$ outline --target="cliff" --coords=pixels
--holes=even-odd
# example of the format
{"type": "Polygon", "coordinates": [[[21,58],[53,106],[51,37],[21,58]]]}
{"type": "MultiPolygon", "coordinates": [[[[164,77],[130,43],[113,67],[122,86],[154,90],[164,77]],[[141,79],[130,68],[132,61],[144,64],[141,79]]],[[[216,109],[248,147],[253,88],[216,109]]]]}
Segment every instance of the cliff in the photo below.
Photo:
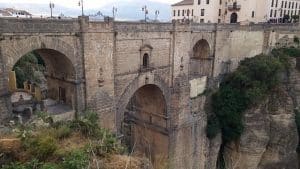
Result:
{"type": "Polygon", "coordinates": [[[283,80],[282,84],[274,89],[272,91],[261,103],[249,109],[245,112],[243,120],[245,128],[239,140],[233,141],[225,145],[223,155],[226,169],[298,169],[298,156],[296,151],[298,143],[298,137],[297,126],[295,122],[295,110],[297,107],[300,100],[300,72],[297,68],[296,59],[291,59],[291,67],[290,71],[282,76],[283,80]]]}

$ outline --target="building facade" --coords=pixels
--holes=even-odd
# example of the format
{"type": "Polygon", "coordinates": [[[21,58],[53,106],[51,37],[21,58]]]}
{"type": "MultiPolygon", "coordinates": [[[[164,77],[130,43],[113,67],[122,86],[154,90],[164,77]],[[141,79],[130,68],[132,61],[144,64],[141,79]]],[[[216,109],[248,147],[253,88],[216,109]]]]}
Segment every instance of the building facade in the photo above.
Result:
{"type": "Polygon", "coordinates": [[[172,20],[181,20],[179,21],[190,20],[199,23],[251,23],[249,22],[258,23],[262,22],[279,23],[284,23],[297,21],[299,17],[300,9],[300,0],[184,0],[172,5],[172,20]]]}

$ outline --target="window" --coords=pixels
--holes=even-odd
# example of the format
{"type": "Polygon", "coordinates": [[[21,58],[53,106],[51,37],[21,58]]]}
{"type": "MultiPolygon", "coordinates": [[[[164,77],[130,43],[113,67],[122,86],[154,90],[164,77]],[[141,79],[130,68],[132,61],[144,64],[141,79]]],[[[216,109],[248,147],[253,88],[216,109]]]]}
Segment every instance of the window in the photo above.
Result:
{"type": "Polygon", "coordinates": [[[282,1],[281,3],[281,7],[282,9],[284,5],[284,1],[282,1]]]}
{"type": "Polygon", "coordinates": [[[222,0],[220,0],[219,2],[220,6],[222,4],[222,0]]]}
{"type": "Polygon", "coordinates": [[[205,14],[205,9],[201,9],[201,16],[204,16],[205,14]]]}
{"type": "Polygon", "coordinates": [[[193,10],[192,8],[192,12],[191,16],[195,15],[193,14],[193,10]]]}
{"type": "Polygon", "coordinates": [[[198,0],[198,5],[202,4],[201,3],[201,0],[198,0]]]}
{"type": "Polygon", "coordinates": [[[183,9],[182,11],[182,16],[186,15],[185,14],[185,11],[183,9]]]}
{"type": "Polygon", "coordinates": [[[237,23],[238,17],[237,12],[236,14],[235,12],[231,14],[230,19],[230,23],[237,23]]]}
{"type": "Polygon", "coordinates": [[[143,56],[143,68],[148,68],[149,66],[149,57],[148,53],[145,53],[143,56]]]}
{"type": "Polygon", "coordinates": [[[280,10],[280,17],[282,17],[282,10],[280,10]]]}
{"type": "Polygon", "coordinates": [[[255,12],[253,10],[252,12],[252,18],[256,17],[255,16],[255,12]]]}
{"type": "Polygon", "coordinates": [[[180,16],[180,10],[178,10],[178,16],[180,16]]]}
{"type": "Polygon", "coordinates": [[[275,6],[274,5],[274,0],[272,0],[271,7],[275,6]]]}
{"type": "Polygon", "coordinates": [[[187,12],[187,16],[191,15],[190,14],[190,10],[188,8],[187,12]]]}
{"type": "Polygon", "coordinates": [[[277,17],[277,10],[274,10],[274,17],[277,17]]]}
{"type": "Polygon", "coordinates": [[[278,7],[278,0],[276,0],[276,4],[275,7],[278,7]]]}
{"type": "Polygon", "coordinates": [[[287,8],[287,1],[285,1],[285,8],[287,8]]]}
{"type": "Polygon", "coordinates": [[[270,17],[272,17],[273,12],[272,8],[270,12],[270,17]]]}
{"type": "Polygon", "coordinates": [[[219,9],[219,16],[221,16],[221,9],[219,9]]]}
{"type": "Polygon", "coordinates": [[[206,0],[206,4],[209,4],[209,0],[206,0]]]}
{"type": "Polygon", "coordinates": [[[291,2],[289,2],[289,4],[288,8],[292,7],[291,6],[291,2]]]}
{"type": "Polygon", "coordinates": [[[176,16],[176,11],[174,9],[173,14],[173,16],[176,16]]]}

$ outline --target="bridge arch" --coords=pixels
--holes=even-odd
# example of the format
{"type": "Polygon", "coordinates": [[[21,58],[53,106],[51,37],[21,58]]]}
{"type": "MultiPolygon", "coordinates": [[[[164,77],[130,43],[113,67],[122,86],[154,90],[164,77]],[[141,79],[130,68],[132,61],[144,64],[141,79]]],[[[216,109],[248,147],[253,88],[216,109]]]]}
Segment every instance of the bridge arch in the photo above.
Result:
{"type": "Polygon", "coordinates": [[[209,43],[206,39],[200,39],[193,45],[192,50],[192,55],[190,61],[190,74],[193,79],[193,77],[206,76],[210,76],[212,72],[213,57],[212,56],[211,51],[212,51],[211,47],[209,43]]]}
{"type": "Polygon", "coordinates": [[[170,95],[168,87],[157,75],[149,78],[147,82],[145,82],[145,76],[140,76],[133,80],[130,85],[128,85],[118,102],[117,107],[117,118],[116,123],[118,131],[123,137],[123,142],[132,150],[137,154],[146,156],[152,161],[154,165],[162,161],[167,162],[169,154],[169,123],[170,95]]]}
{"type": "MultiPolygon", "coordinates": [[[[4,71],[5,75],[9,80],[9,85],[7,91],[10,91],[11,96],[17,91],[21,91],[17,88],[12,91],[11,88],[11,72],[18,61],[22,58],[29,53],[34,53],[40,56],[45,64],[46,70],[42,72],[46,80],[46,92],[42,91],[44,89],[38,88],[41,92],[38,96],[40,101],[50,98],[56,102],[53,104],[59,104],[61,103],[67,106],[68,108],[65,107],[61,109],[64,113],[70,111],[74,112],[77,111],[81,111],[84,107],[84,98],[82,85],[81,80],[82,74],[82,70],[79,57],[78,48],[77,50],[73,47],[64,41],[58,38],[46,37],[30,37],[32,38],[27,38],[15,40],[14,43],[9,44],[6,48],[1,51],[4,57],[5,67],[4,71]]],[[[36,96],[35,90],[29,91],[28,89],[27,93],[30,93],[36,96]]],[[[25,87],[21,89],[22,91],[26,91],[25,87]]],[[[13,97],[11,97],[11,102],[13,101],[13,97]]],[[[14,110],[14,105],[11,109],[14,110]]]]}
{"type": "MultiPolygon", "coordinates": [[[[47,49],[55,51],[62,54],[71,62],[73,66],[77,68],[78,64],[78,53],[76,49],[69,44],[64,41],[59,39],[60,38],[52,38],[32,37],[23,40],[19,40],[9,45],[1,51],[3,56],[7,59],[6,62],[7,70],[11,70],[17,61],[26,54],[30,52],[38,50],[47,49]]],[[[75,75],[79,74],[78,70],[75,75]]]]}

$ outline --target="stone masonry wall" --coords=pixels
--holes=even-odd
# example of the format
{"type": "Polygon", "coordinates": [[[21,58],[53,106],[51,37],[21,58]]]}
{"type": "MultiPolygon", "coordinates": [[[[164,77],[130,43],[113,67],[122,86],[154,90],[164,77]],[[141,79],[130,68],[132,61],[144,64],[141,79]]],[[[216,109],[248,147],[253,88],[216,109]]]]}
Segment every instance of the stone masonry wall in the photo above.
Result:
{"type": "MultiPolygon", "coordinates": [[[[201,38],[208,42],[213,65],[210,79],[219,77],[219,75],[235,69],[240,61],[248,57],[267,52],[272,48],[290,43],[294,37],[300,35],[299,27],[295,25],[251,25],[245,26],[235,25],[199,24],[145,23],[123,22],[90,22],[87,17],[72,20],[12,19],[0,19],[0,121],[7,115],[10,109],[7,84],[7,73],[21,56],[35,49],[48,48],[59,51],[69,58],[74,66],[76,73],[76,81],[77,103],[81,109],[90,109],[99,113],[101,125],[114,131],[118,132],[126,106],[135,91],[146,84],[153,84],[159,87],[163,93],[166,101],[168,120],[167,124],[168,130],[170,168],[175,169],[211,169],[215,168],[218,149],[221,141],[219,136],[216,140],[211,141],[206,138],[205,131],[207,114],[204,109],[206,98],[203,94],[190,99],[190,59],[193,55],[193,47],[201,38]],[[142,58],[145,51],[151,55],[148,69],[142,69],[142,58]]],[[[200,85],[208,86],[210,83],[200,85]]]]}

